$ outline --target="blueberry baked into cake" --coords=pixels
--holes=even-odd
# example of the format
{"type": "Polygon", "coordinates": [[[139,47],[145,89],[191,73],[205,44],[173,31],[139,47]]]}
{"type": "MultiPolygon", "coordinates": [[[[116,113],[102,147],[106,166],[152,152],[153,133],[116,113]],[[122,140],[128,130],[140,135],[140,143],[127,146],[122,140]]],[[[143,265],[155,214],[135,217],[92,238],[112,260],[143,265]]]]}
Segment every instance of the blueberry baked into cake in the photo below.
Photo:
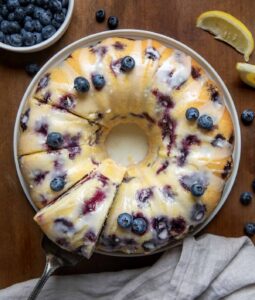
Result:
{"type": "Polygon", "coordinates": [[[203,68],[192,58],[179,50],[168,48],[154,40],[133,40],[122,38],[109,38],[93,46],[77,49],[63,61],[56,65],[42,76],[24,109],[20,121],[19,156],[21,169],[29,189],[31,197],[38,211],[34,219],[50,239],[65,249],[79,253],[89,258],[95,249],[111,252],[134,253],[150,253],[178,239],[183,238],[210,215],[220,200],[226,181],[232,170],[232,158],[234,134],[232,121],[219,88],[210,78],[203,68]],[[105,140],[112,127],[124,123],[135,123],[147,134],[149,147],[146,157],[139,163],[122,166],[109,157],[105,148],[105,140]]]}

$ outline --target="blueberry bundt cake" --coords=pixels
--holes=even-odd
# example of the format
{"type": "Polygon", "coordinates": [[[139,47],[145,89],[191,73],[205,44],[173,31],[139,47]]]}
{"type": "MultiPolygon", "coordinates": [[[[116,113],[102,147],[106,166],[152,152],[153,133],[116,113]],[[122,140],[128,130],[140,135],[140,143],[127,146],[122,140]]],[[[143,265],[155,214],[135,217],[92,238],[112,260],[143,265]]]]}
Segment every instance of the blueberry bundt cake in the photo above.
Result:
{"type": "Polygon", "coordinates": [[[195,60],[181,51],[169,48],[153,40],[133,40],[121,38],[110,38],[89,47],[77,49],[64,60],[53,67],[41,77],[25,106],[20,121],[19,155],[21,170],[29,188],[31,197],[39,211],[35,216],[35,220],[49,238],[65,249],[90,257],[95,248],[110,252],[119,251],[125,253],[148,253],[158,249],[177,239],[181,239],[209,216],[218,204],[226,181],[232,169],[232,158],[234,134],[230,115],[225,105],[222,93],[216,84],[195,60]],[[105,148],[106,139],[111,129],[118,125],[129,123],[135,124],[141,128],[148,138],[148,152],[145,158],[139,163],[122,166],[109,157],[105,148]]]}

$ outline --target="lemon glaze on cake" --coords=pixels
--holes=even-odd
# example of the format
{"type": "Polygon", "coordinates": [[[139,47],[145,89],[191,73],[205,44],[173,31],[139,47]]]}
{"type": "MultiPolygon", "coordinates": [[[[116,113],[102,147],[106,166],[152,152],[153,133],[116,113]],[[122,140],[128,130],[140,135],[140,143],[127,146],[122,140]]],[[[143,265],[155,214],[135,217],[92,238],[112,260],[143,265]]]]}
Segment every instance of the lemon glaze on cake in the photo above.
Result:
{"type": "Polygon", "coordinates": [[[119,251],[126,253],[145,253],[154,251],[176,239],[181,239],[196,226],[205,220],[218,204],[226,181],[232,169],[233,133],[233,125],[220,90],[200,65],[189,56],[175,49],[170,49],[153,40],[130,40],[122,38],[110,38],[90,47],[77,49],[62,62],[51,69],[41,78],[21,117],[19,151],[22,171],[29,186],[32,199],[38,208],[46,207],[36,215],[35,219],[47,235],[62,247],[71,251],[78,251],[89,258],[97,240],[97,248],[110,252],[119,251]],[[140,163],[123,168],[115,164],[108,158],[105,149],[105,142],[111,129],[118,124],[135,124],[141,128],[147,136],[149,148],[146,157],[140,163]],[[108,204],[101,214],[99,203],[93,203],[93,209],[84,215],[81,213],[82,200],[85,204],[97,192],[107,187],[100,185],[100,180],[94,185],[83,181],[106,164],[116,172],[119,179],[115,181],[106,175],[107,181],[116,183],[116,187],[104,199],[108,204]],[[79,92],[74,87],[74,80],[80,76],[86,78],[89,84],[89,91],[79,92]],[[51,148],[48,137],[53,132],[59,133],[62,138],[56,147],[51,148]],[[198,120],[187,120],[186,113],[190,107],[198,109],[200,116],[198,120]],[[57,177],[62,177],[63,186],[57,191],[52,190],[51,182],[57,177]],[[123,59],[128,56],[132,58],[135,64],[129,71],[123,67],[123,59]],[[212,123],[210,128],[201,127],[203,115],[210,119],[212,123]],[[92,246],[87,244],[86,233],[89,229],[94,235],[92,246]],[[96,75],[104,79],[100,87],[95,79],[96,75]],[[58,157],[63,163],[60,171],[56,168],[58,157]],[[198,187],[203,190],[201,194],[197,192],[198,187]],[[94,229],[94,218],[98,223],[94,229]],[[39,217],[43,213],[43,221],[39,217]]]}

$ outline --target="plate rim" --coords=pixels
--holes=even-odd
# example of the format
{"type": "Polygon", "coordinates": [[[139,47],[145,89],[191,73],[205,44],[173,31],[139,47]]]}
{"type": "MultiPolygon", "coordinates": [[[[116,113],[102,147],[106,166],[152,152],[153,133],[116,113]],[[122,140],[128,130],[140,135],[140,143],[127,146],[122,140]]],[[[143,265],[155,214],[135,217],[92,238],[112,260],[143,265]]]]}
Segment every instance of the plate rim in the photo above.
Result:
{"type": "MultiPolygon", "coordinates": [[[[233,167],[232,172],[225,185],[221,198],[213,212],[210,215],[202,224],[198,225],[194,231],[186,236],[193,236],[197,234],[209,224],[213,220],[227,200],[236,179],[241,157],[241,133],[239,120],[234,102],[224,82],[216,71],[209,62],[193,49],[181,42],[173,38],[155,32],[135,29],[118,29],[120,30],[108,31],[104,31],[86,36],[66,46],[47,61],[32,80],[26,89],[18,108],[15,121],[13,137],[13,150],[15,166],[18,177],[22,188],[28,201],[35,211],[38,211],[31,198],[27,186],[20,169],[18,154],[19,121],[23,109],[29,96],[33,90],[40,77],[51,67],[61,60],[77,48],[82,46],[85,47],[98,42],[106,38],[115,37],[120,37],[138,39],[154,39],[170,47],[181,50],[196,60],[207,72],[213,80],[217,82],[223,93],[224,97],[225,103],[230,113],[234,128],[235,137],[234,142],[234,148],[232,156],[233,160],[233,167]]],[[[123,257],[134,257],[151,255],[165,251],[181,244],[183,240],[178,240],[175,242],[165,246],[151,253],[135,254],[126,254],[119,252],[108,252],[97,249],[94,252],[105,255],[123,257]]]]}

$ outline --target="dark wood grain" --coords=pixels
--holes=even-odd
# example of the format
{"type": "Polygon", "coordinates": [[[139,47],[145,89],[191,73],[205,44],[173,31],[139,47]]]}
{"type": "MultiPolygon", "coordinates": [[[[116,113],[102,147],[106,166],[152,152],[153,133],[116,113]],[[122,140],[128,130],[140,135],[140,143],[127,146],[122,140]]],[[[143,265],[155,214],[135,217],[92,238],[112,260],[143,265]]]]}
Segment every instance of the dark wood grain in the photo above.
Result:
{"type": "MultiPolygon", "coordinates": [[[[75,10],[71,24],[67,32],[59,42],[50,48],[39,53],[25,55],[8,53],[0,49],[0,202],[0,288],[22,281],[39,276],[43,269],[44,263],[44,254],[40,247],[41,233],[39,229],[32,219],[34,212],[24,196],[17,177],[14,165],[12,142],[14,121],[21,98],[30,80],[24,71],[24,65],[28,62],[35,62],[44,63],[54,54],[68,44],[86,35],[106,30],[106,23],[96,24],[94,17],[95,11],[100,8],[105,8],[107,15],[118,15],[120,22],[119,28],[130,28],[150,30],[178,39],[200,53],[218,72],[225,82],[235,102],[238,113],[247,107],[255,109],[255,91],[240,83],[235,67],[236,62],[243,61],[242,56],[226,45],[213,39],[211,35],[195,27],[196,17],[203,11],[214,9],[224,10],[234,15],[243,21],[254,34],[255,30],[254,16],[255,4],[254,0],[212,0],[208,1],[202,0],[157,0],[107,0],[103,1],[89,0],[75,0],[75,10]]],[[[206,229],[205,232],[229,236],[239,236],[243,234],[243,224],[247,221],[255,221],[255,201],[250,207],[242,207],[239,202],[239,194],[245,190],[251,190],[251,182],[255,176],[255,158],[254,151],[255,125],[248,127],[242,127],[242,155],[240,167],[237,179],[233,189],[225,205],[217,216],[206,229]]],[[[59,273],[85,273],[120,270],[128,268],[135,268],[150,265],[158,259],[159,255],[150,256],[142,258],[118,258],[95,255],[88,261],[84,261],[75,269],[62,271],[59,273]]],[[[249,62],[255,62],[254,55],[249,62]]]]}

